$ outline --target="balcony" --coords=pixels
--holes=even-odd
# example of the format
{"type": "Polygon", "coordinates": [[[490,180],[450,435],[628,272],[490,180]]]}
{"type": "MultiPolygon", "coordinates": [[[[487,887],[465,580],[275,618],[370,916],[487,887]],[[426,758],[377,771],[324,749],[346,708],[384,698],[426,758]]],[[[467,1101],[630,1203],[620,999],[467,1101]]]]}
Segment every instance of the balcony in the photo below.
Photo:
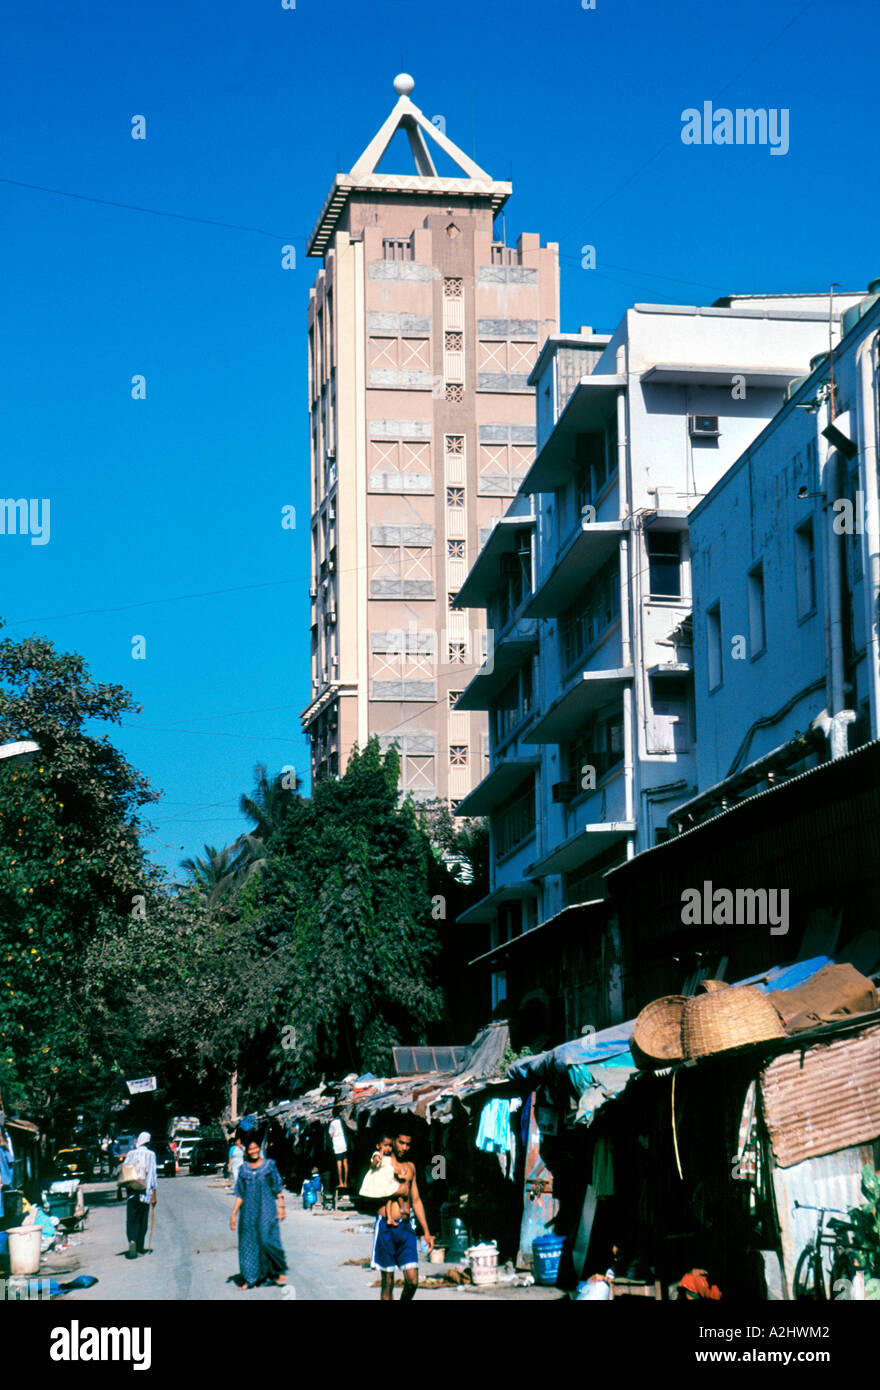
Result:
{"type": "Polygon", "coordinates": [[[640,379],[643,384],[658,385],[682,385],[721,386],[729,389],[735,378],[743,377],[746,389],[769,389],[784,391],[792,380],[803,374],[803,366],[784,368],[769,366],[752,366],[705,364],[655,363],[641,372],[640,379]]]}
{"type": "Polygon", "coordinates": [[[585,526],[580,526],[564,546],[550,572],[523,611],[525,617],[536,618],[557,617],[571,605],[574,599],[618,549],[625,529],[622,522],[592,522],[585,526]]]}
{"type": "Polygon", "coordinates": [[[456,816],[487,816],[499,805],[509,800],[529,776],[537,773],[540,763],[540,755],[510,758],[497,761],[489,773],[460,803],[455,810],[456,816]]]}
{"type": "Polygon", "coordinates": [[[634,835],[636,830],[636,821],[621,821],[590,823],[569,837],[540,859],[529,865],[526,871],[531,877],[544,877],[550,874],[560,874],[568,872],[585,864],[606,850],[634,835]]]}
{"type": "MultiPolygon", "coordinates": [[[[488,658],[472,679],[456,703],[456,710],[488,710],[495,699],[514,674],[538,648],[537,624],[531,620],[516,619],[507,625],[494,647],[490,646],[488,658]]],[[[488,639],[492,642],[491,632],[488,639]]]]}
{"type": "Polygon", "coordinates": [[[468,924],[488,923],[494,921],[498,906],[504,903],[528,897],[536,898],[538,894],[537,887],[526,879],[512,880],[498,887],[459,916],[456,920],[461,924],[468,924]]]}
{"type": "Polygon", "coordinates": [[[582,378],[521,485],[521,491],[527,494],[550,492],[563,485],[572,477],[575,442],[578,435],[601,430],[615,408],[618,393],[627,386],[627,378],[623,375],[594,375],[582,378]]]}
{"type": "Polygon", "coordinates": [[[567,692],[557,698],[538,722],[523,738],[523,742],[530,744],[565,743],[577,733],[591,716],[621,692],[625,684],[633,680],[633,667],[584,671],[567,692]]]}
{"type": "Polygon", "coordinates": [[[516,553],[518,531],[529,530],[535,526],[535,515],[528,514],[520,516],[505,515],[500,518],[492,528],[455,601],[455,608],[486,608],[493,593],[500,587],[502,557],[516,553]]]}

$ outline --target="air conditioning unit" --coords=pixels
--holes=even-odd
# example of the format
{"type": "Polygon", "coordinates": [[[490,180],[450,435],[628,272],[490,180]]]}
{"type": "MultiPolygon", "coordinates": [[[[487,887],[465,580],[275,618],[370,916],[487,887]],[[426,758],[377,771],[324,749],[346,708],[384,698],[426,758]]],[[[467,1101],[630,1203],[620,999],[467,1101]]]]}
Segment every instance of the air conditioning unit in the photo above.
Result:
{"type": "Polygon", "coordinates": [[[316,600],[318,595],[318,590],[316,586],[311,586],[309,590],[309,595],[311,600],[316,600]]]}
{"type": "Polygon", "coordinates": [[[335,573],[336,567],[334,561],[329,561],[327,565],[328,573],[330,574],[335,573]]]}
{"type": "Polygon", "coordinates": [[[336,510],[335,506],[331,505],[328,509],[328,518],[331,522],[336,520],[336,510]]]}
{"type": "Polygon", "coordinates": [[[336,611],[335,607],[331,607],[326,612],[326,621],[331,625],[336,624],[336,611]]]}
{"type": "Polygon", "coordinates": [[[562,781],[552,785],[552,801],[555,803],[565,803],[570,801],[575,797],[577,790],[577,786],[575,782],[571,781],[562,781]]]}
{"type": "Polygon", "coordinates": [[[337,672],[339,668],[339,660],[337,657],[333,657],[331,661],[331,666],[333,671],[337,672]]]}
{"type": "Polygon", "coordinates": [[[719,423],[719,417],[715,415],[690,415],[689,420],[689,433],[692,438],[716,438],[720,436],[719,423]]]}
{"type": "Polygon", "coordinates": [[[336,452],[334,448],[328,448],[326,451],[326,457],[328,461],[335,461],[336,457],[336,452]]]}

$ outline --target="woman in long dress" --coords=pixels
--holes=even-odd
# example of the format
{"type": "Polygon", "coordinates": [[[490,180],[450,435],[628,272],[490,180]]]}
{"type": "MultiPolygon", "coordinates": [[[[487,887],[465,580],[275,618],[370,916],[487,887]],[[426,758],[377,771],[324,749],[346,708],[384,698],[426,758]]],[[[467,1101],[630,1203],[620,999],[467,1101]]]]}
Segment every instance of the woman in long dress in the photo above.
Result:
{"type": "Polygon", "coordinates": [[[265,1281],[281,1285],[286,1283],[287,1262],[281,1241],[279,1223],[285,1219],[283,1184],[274,1161],[262,1157],[259,1141],[254,1138],[246,1144],[246,1158],[239,1171],[235,1187],[235,1201],[230,1221],[230,1230],[235,1231],[239,1210],[241,1214],[238,1237],[240,1269],[244,1288],[251,1288],[265,1281]]]}

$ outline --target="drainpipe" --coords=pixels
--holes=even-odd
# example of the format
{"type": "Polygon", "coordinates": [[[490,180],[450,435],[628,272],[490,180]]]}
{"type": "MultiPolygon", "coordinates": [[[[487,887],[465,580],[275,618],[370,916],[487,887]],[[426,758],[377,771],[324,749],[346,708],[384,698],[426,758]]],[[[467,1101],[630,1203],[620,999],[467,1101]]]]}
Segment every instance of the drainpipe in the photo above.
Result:
{"type": "Polygon", "coordinates": [[[877,363],[879,332],[862,342],[857,351],[860,396],[859,415],[863,459],[861,481],[865,497],[865,532],[862,544],[867,670],[871,717],[871,738],[880,737],[880,653],[877,604],[880,591],[880,500],[878,496],[877,451],[878,432],[877,363]]]}
{"type": "Polygon", "coordinates": [[[838,539],[833,529],[833,503],[839,495],[837,459],[833,448],[822,435],[821,430],[833,420],[833,399],[829,396],[827,403],[823,403],[819,415],[820,482],[819,489],[823,495],[822,514],[823,552],[826,572],[827,601],[826,616],[827,660],[827,707],[832,718],[844,708],[844,680],[841,569],[838,539]]]}
{"type": "MultiPolygon", "coordinates": [[[[623,522],[630,521],[632,515],[628,473],[629,455],[627,425],[627,398],[628,384],[626,347],[621,343],[616,355],[617,374],[627,376],[627,388],[617,394],[617,419],[618,477],[619,512],[623,522]]],[[[635,777],[633,738],[633,687],[628,683],[623,686],[623,717],[625,820],[634,821],[635,777]]],[[[624,531],[620,545],[620,569],[621,657],[624,667],[632,667],[630,563],[630,551],[628,535],[624,531]]],[[[630,835],[627,839],[627,859],[634,856],[634,837],[630,835]]]]}

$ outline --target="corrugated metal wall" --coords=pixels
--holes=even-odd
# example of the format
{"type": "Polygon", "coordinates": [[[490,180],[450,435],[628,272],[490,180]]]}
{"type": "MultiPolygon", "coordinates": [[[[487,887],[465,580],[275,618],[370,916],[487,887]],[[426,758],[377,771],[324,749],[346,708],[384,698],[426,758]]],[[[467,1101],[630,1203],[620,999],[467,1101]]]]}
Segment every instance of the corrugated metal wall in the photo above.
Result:
{"type": "Polygon", "coordinates": [[[860,1035],[783,1054],[770,1063],[761,1074],[762,1104],[777,1166],[784,1169],[808,1159],[875,1140],[880,1134],[880,1026],[873,1026],[860,1035]]]}

